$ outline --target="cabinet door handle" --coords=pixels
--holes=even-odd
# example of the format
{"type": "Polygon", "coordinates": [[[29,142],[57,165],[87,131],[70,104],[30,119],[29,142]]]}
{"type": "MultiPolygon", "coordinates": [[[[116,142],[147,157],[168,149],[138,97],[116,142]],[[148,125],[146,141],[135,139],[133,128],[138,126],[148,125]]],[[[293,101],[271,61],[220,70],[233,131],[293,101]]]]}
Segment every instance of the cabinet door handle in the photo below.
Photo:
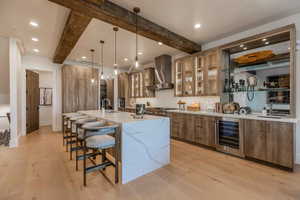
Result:
{"type": "Polygon", "coordinates": [[[219,122],[217,121],[215,121],[215,144],[218,145],[218,141],[219,127],[219,122]]]}

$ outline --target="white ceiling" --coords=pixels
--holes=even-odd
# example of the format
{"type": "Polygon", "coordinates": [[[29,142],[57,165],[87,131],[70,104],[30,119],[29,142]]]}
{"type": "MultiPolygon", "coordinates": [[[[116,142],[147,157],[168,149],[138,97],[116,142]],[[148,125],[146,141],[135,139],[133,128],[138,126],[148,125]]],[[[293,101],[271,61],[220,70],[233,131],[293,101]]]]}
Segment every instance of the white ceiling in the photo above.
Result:
{"type": "MultiPolygon", "coordinates": [[[[91,54],[90,49],[95,49],[95,62],[100,63],[100,40],[105,40],[104,49],[104,66],[113,66],[114,62],[114,35],[113,26],[111,25],[96,19],[93,19],[81,37],[73,50],[69,56],[67,60],[74,60],[81,61],[82,56],[88,57],[85,59],[91,61],[91,54]]],[[[117,62],[120,67],[126,67],[134,63],[136,49],[135,42],[135,34],[134,34],[123,29],[119,29],[117,33],[117,62]],[[124,58],[130,59],[125,63],[124,58]]],[[[179,51],[164,45],[158,45],[158,43],[154,41],[138,35],[139,41],[138,40],[139,46],[139,52],[143,52],[143,55],[139,55],[139,59],[141,63],[145,63],[153,60],[157,56],[164,54],[170,54],[172,55],[178,53],[179,51]]]]}
{"type": "Polygon", "coordinates": [[[0,0],[0,36],[10,36],[18,38],[22,40],[24,44],[25,48],[27,54],[34,54],[33,49],[36,48],[40,50],[39,56],[40,55],[49,57],[53,57],[58,42],[66,20],[69,12],[66,8],[56,5],[45,0],[0,0]],[[29,21],[33,20],[39,23],[39,28],[34,28],[29,25],[29,21]],[[35,42],[31,41],[31,37],[35,37],[39,38],[39,42],[35,42]]]}
{"type": "Polygon", "coordinates": [[[141,8],[141,15],[146,18],[154,22],[167,28],[172,31],[198,43],[204,43],[248,29],[295,13],[300,12],[300,0],[149,0],[110,0],[113,2],[130,10],[137,6],[141,8]],[[201,29],[195,30],[193,25],[197,23],[203,24],[201,29]]]}
{"type": "MultiPolygon", "coordinates": [[[[131,10],[135,5],[141,8],[141,15],[148,19],[196,42],[203,43],[268,22],[300,11],[300,0],[208,0],[130,0],[111,0],[114,2],[131,10]],[[202,23],[202,28],[195,30],[193,26],[196,23],[202,23]]],[[[69,12],[69,10],[46,0],[0,0],[0,35],[17,37],[23,41],[27,54],[36,54],[31,50],[37,47],[40,51],[38,55],[53,57],[59,39],[69,12]],[[30,20],[35,20],[41,25],[37,28],[33,28],[28,25],[30,20]],[[31,41],[31,37],[38,37],[40,41],[36,42],[31,41]]],[[[88,27],[73,50],[68,59],[75,60],[79,59],[83,56],[90,58],[89,49],[94,48],[98,51],[95,59],[99,60],[99,40],[105,40],[105,66],[113,66],[113,35],[112,26],[98,20],[94,19],[88,27]]],[[[125,66],[131,64],[135,54],[135,45],[134,34],[121,29],[118,33],[118,48],[119,66],[125,66]],[[122,59],[126,57],[132,60],[125,63],[122,59]]],[[[148,62],[163,53],[175,54],[179,51],[165,46],[160,46],[154,41],[140,37],[139,49],[144,53],[140,58],[142,62],[148,62]]]]}

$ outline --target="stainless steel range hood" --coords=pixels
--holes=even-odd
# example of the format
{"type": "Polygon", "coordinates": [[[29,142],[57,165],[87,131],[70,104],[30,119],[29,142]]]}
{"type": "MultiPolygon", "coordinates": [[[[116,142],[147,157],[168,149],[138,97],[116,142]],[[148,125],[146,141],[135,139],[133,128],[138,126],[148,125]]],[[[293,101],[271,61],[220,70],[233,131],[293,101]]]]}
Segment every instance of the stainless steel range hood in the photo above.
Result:
{"type": "Polygon", "coordinates": [[[172,82],[172,57],[169,55],[162,55],[160,56],[155,58],[155,85],[153,89],[160,90],[173,89],[174,86],[172,82]]]}

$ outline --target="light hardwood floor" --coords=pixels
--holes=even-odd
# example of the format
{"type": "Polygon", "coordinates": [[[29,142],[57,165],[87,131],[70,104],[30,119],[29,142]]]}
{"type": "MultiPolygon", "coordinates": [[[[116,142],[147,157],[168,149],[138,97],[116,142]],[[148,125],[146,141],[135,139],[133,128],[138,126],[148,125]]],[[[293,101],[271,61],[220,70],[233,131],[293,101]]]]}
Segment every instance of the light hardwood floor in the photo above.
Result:
{"type": "MultiPolygon", "coordinates": [[[[0,154],[0,200],[90,200],[94,199],[109,200],[121,199],[126,200],[178,200],[199,199],[207,200],[222,199],[253,200],[257,199],[266,200],[275,200],[300,199],[300,169],[298,165],[294,173],[286,172],[266,166],[219,153],[176,141],[172,141],[171,153],[172,163],[167,166],[126,185],[115,185],[109,182],[101,173],[97,172],[88,175],[88,185],[85,189],[82,185],[82,171],[76,172],[74,160],[69,162],[68,155],[62,145],[60,133],[53,133],[46,127],[37,132],[22,138],[20,147],[13,149],[1,149],[0,154]]],[[[109,169],[106,173],[108,178],[113,180],[113,170],[109,169]]]]}

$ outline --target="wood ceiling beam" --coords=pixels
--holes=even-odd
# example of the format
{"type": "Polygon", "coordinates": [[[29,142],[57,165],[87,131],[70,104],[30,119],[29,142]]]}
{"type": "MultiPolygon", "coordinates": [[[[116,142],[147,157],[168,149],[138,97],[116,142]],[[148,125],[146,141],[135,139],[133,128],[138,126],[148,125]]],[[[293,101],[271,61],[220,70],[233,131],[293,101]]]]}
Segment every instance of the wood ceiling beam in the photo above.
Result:
{"type": "Polygon", "coordinates": [[[75,11],[71,11],[69,15],[65,26],[61,37],[55,52],[53,60],[54,63],[62,64],[71,52],[74,47],[82,34],[92,19],[91,17],[87,16],[75,11]]]}
{"type": "MultiPolygon", "coordinates": [[[[50,1],[66,7],[72,10],[87,16],[91,18],[95,18],[135,33],[135,13],[130,11],[107,0],[48,0],[50,1]]],[[[198,44],[163,27],[140,16],[138,16],[139,29],[138,34],[150,39],[164,43],[164,44],[174,48],[190,54],[201,51],[201,46],[198,44]]]]}

